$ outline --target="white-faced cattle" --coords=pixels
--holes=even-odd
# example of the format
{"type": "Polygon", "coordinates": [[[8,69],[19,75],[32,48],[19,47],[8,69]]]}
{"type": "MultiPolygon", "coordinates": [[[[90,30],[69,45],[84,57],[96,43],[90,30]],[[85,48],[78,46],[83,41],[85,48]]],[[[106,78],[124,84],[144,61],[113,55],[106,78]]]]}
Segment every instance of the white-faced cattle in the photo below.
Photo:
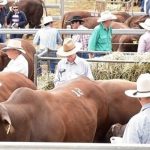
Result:
{"type": "Polygon", "coordinates": [[[28,88],[19,88],[10,96],[8,100],[0,104],[0,141],[36,141],[69,142],[94,142],[96,135],[100,137],[99,141],[102,141],[108,129],[106,125],[108,117],[108,108],[106,103],[107,96],[104,90],[98,87],[96,83],[86,78],[79,78],[73,80],[66,84],[60,86],[50,91],[36,90],[32,90],[28,88]]]}

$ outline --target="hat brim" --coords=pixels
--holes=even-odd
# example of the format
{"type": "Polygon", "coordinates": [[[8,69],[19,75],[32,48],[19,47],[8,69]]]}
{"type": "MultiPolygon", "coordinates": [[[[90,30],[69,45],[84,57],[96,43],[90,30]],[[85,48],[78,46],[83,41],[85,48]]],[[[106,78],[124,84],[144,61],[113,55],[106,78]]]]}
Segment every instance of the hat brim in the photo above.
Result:
{"type": "Polygon", "coordinates": [[[80,45],[82,44],[76,43],[75,45],[76,47],[70,51],[69,52],[65,52],[63,48],[63,46],[58,49],[57,54],[57,55],[65,57],[75,54],[80,50],[82,46],[80,45]]]}
{"type": "Polygon", "coordinates": [[[5,47],[1,49],[5,52],[10,49],[14,49],[19,51],[25,54],[26,53],[24,49],[22,48],[10,47],[5,47]]]}
{"type": "Polygon", "coordinates": [[[136,90],[126,90],[125,93],[127,96],[135,98],[143,98],[150,97],[150,92],[144,92],[146,93],[142,92],[144,93],[139,92],[136,90]]]}
{"type": "Polygon", "coordinates": [[[150,27],[146,26],[145,23],[140,23],[140,26],[147,30],[150,30],[150,27]]]}
{"type": "Polygon", "coordinates": [[[110,20],[114,20],[118,18],[114,15],[110,16],[112,17],[106,18],[100,18],[96,21],[98,22],[102,22],[110,20]]]}
{"type": "Polygon", "coordinates": [[[71,19],[73,20],[69,20],[65,22],[70,22],[77,21],[84,22],[84,20],[82,19],[71,19]]]}

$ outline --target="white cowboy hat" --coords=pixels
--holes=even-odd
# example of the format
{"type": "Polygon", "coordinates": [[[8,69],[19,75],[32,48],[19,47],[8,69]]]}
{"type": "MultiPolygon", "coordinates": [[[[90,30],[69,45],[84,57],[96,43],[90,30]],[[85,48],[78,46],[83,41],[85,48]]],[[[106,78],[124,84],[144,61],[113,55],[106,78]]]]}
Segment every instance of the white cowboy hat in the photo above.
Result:
{"type": "Polygon", "coordinates": [[[14,39],[10,39],[9,41],[8,39],[7,46],[1,49],[6,52],[6,51],[10,49],[14,49],[19,51],[23,53],[26,53],[24,49],[23,49],[21,45],[21,41],[14,39]]]}
{"type": "Polygon", "coordinates": [[[150,30],[150,18],[147,18],[144,23],[140,23],[140,26],[147,30],[150,30]]]}
{"type": "Polygon", "coordinates": [[[53,22],[53,18],[51,16],[47,16],[45,17],[44,17],[43,21],[43,25],[47,24],[48,23],[53,22]]]}
{"type": "Polygon", "coordinates": [[[109,11],[106,11],[101,13],[101,17],[96,21],[98,22],[103,22],[104,21],[117,19],[118,18],[109,11]]]}
{"type": "Polygon", "coordinates": [[[0,0],[0,5],[6,5],[7,4],[7,0],[0,0]]]}
{"type": "Polygon", "coordinates": [[[73,55],[74,54],[81,49],[81,45],[82,44],[78,43],[75,44],[71,38],[66,38],[64,41],[63,46],[58,49],[57,54],[57,55],[66,57],[67,56],[73,55]]]}
{"type": "Polygon", "coordinates": [[[142,98],[146,97],[150,97],[150,74],[148,73],[144,73],[146,74],[142,74],[138,77],[137,82],[137,90],[127,90],[126,89],[125,94],[130,97],[140,98],[144,97],[142,98]]]}

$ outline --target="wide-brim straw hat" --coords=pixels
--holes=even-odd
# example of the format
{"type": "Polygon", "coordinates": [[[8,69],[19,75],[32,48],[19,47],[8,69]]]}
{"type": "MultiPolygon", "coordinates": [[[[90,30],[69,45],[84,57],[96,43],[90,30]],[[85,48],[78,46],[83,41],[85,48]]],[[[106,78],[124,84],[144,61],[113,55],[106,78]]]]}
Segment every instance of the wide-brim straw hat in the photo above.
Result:
{"type": "Polygon", "coordinates": [[[8,39],[7,46],[1,49],[5,52],[10,49],[14,49],[19,51],[23,53],[26,53],[22,46],[21,45],[21,41],[16,39],[10,39],[9,41],[8,39]]]}
{"type": "Polygon", "coordinates": [[[75,54],[81,49],[81,44],[77,43],[75,44],[71,38],[66,38],[64,41],[63,46],[58,49],[57,54],[57,55],[65,57],[68,56],[75,54]]]}
{"type": "Polygon", "coordinates": [[[118,18],[109,11],[106,11],[101,13],[101,17],[96,21],[98,22],[102,22],[110,20],[114,20],[118,18]]]}
{"type": "Polygon", "coordinates": [[[0,0],[0,5],[6,5],[7,4],[7,0],[0,0]]]}
{"type": "Polygon", "coordinates": [[[51,16],[47,16],[45,17],[44,17],[43,21],[43,25],[45,25],[46,24],[54,21],[52,17],[51,16]]]}
{"type": "Polygon", "coordinates": [[[146,22],[140,23],[140,26],[147,30],[150,30],[150,18],[148,18],[144,21],[146,22]]]}
{"type": "Polygon", "coordinates": [[[125,93],[127,96],[137,98],[143,98],[150,97],[150,74],[148,73],[144,73],[146,74],[141,74],[137,80],[137,89],[135,90],[126,90],[125,93]]]}

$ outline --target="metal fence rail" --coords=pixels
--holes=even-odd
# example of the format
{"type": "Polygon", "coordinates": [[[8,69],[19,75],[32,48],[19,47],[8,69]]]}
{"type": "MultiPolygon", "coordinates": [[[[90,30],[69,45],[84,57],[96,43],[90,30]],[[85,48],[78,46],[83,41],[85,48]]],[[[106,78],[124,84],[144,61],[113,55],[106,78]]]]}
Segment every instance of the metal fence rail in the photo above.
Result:
{"type": "Polygon", "coordinates": [[[108,144],[90,143],[56,143],[58,142],[54,143],[46,142],[48,143],[42,142],[44,143],[38,142],[1,142],[0,145],[0,150],[34,150],[149,150],[150,148],[150,144],[133,144],[131,145],[119,144],[113,145],[115,144],[108,144]]]}
{"type": "MultiPolygon", "coordinates": [[[[8,29],[2,28],[4,29],[0,29],[0,34],[34,34],[40,29],[8,29]]],[[[130,35],[133,34],[137,34],[135,35],[139,34],[140,35],[144,33],[146,31],[143,29],[112,29],[112,34],[127,34],[125,35],[130,34],[130,35]]],[[[61,34],[91,34],[93,30],[93,29],[84,30],[72,29],[58,29],[61,34]]]]}

